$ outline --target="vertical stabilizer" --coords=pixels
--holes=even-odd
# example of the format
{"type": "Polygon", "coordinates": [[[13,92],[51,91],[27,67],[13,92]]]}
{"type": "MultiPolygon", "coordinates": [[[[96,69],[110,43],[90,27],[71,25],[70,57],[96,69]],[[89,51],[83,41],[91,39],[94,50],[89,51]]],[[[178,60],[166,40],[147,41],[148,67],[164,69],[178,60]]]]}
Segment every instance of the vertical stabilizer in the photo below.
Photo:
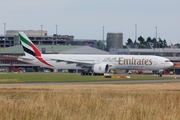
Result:
{"type": "Polygon", "coordinates": [[[42,59],[42,55],[41,57],[42,54],[39,50],[31,41],[24,33],[25,32],[19,32],[18,35],[19,33],[19,37],[21,41],[21,42],[25,55],[26,56],[30,58],[34,57],[41,62],[41,63],[51,67],[53,67],[53,66],[45,61],[43,57],[42,59]]]}
{"type": "Polygon", "coordinates": [[[41,52],[39,50],[31,41],[24,33],[25,32],[19,32],[18,35],[19,33],[19,37],[21,41],[21,43],[23,47],[24,52],[26,56],[32,56],[37,57],[41,56],[41,52]]]}

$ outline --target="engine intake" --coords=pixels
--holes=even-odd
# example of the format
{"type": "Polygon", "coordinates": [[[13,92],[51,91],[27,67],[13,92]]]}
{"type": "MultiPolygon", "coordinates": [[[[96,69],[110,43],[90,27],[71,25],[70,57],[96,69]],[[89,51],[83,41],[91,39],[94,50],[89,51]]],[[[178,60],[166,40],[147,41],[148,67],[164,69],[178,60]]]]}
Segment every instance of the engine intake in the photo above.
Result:
{"type": "Polygon", "coordinates": [[[109,68],[108,64],[104,63],[99,63],[101,64],[95,64],[93,68],[95,74],[96,73],[108,73],[109,68]]]}

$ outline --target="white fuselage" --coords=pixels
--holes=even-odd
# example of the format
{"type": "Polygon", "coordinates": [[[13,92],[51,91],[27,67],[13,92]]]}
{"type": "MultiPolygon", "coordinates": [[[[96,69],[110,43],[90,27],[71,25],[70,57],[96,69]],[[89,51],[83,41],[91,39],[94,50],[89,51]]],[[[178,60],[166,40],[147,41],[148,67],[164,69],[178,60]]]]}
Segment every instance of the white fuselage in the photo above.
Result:
{"type": "Polygon", "coordinates": [[[29,63],[41,66],[42,67],[52,68],[57,69],[82,69],[83,65],[79,66],[78,67],[76,63],[62,62],[56,62],[58,61],[54,60],[51,59],[64,60],[83,62],[90,62],[94,64],[106,63],[107,64],[110,66],[109,69],[118,70],[158,70],[168,68],[173,66],[173,63],[171,62],[166,58],[157,56],[143,55],[87,55],[63,54],[43,54],[42,57],[46,62],[52,65],[52,67],[45,64],[40,61],[34,57],[32,60],[27,60],[19,58],[18,60],[29,63]]]}

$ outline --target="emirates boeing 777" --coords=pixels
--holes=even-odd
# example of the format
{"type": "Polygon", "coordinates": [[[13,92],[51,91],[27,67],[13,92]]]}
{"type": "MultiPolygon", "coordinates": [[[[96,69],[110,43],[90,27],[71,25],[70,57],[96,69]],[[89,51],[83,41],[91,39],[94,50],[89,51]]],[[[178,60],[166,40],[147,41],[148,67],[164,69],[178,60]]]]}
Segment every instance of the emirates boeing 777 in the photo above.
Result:
{"type": "Polygon", "coordinates": [[[173,66],[173,63],[168,59],[163,57],[150,55],[91,55],[63,54],[42,54],[38,49],[31,41],[23,32],[18,32],[19,36],[25,55],[18,58],[18,60],[36,65],[43,67],[57,69],[88,69],[93,71],[93,73],[98,73],[102,74],[107,73],[111,70],[160,70],[168,68],[173,66]]]}

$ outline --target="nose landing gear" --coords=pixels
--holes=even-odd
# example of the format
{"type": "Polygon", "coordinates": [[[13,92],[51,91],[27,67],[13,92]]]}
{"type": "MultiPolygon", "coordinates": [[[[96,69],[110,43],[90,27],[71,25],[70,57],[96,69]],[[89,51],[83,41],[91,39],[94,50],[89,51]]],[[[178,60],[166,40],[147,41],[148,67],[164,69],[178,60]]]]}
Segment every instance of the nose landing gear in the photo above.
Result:
{"type": "Polygon", "coordinates": [[[161,77],[162,77],[162,73],[158,73],[158,76],[161,77]]]}

